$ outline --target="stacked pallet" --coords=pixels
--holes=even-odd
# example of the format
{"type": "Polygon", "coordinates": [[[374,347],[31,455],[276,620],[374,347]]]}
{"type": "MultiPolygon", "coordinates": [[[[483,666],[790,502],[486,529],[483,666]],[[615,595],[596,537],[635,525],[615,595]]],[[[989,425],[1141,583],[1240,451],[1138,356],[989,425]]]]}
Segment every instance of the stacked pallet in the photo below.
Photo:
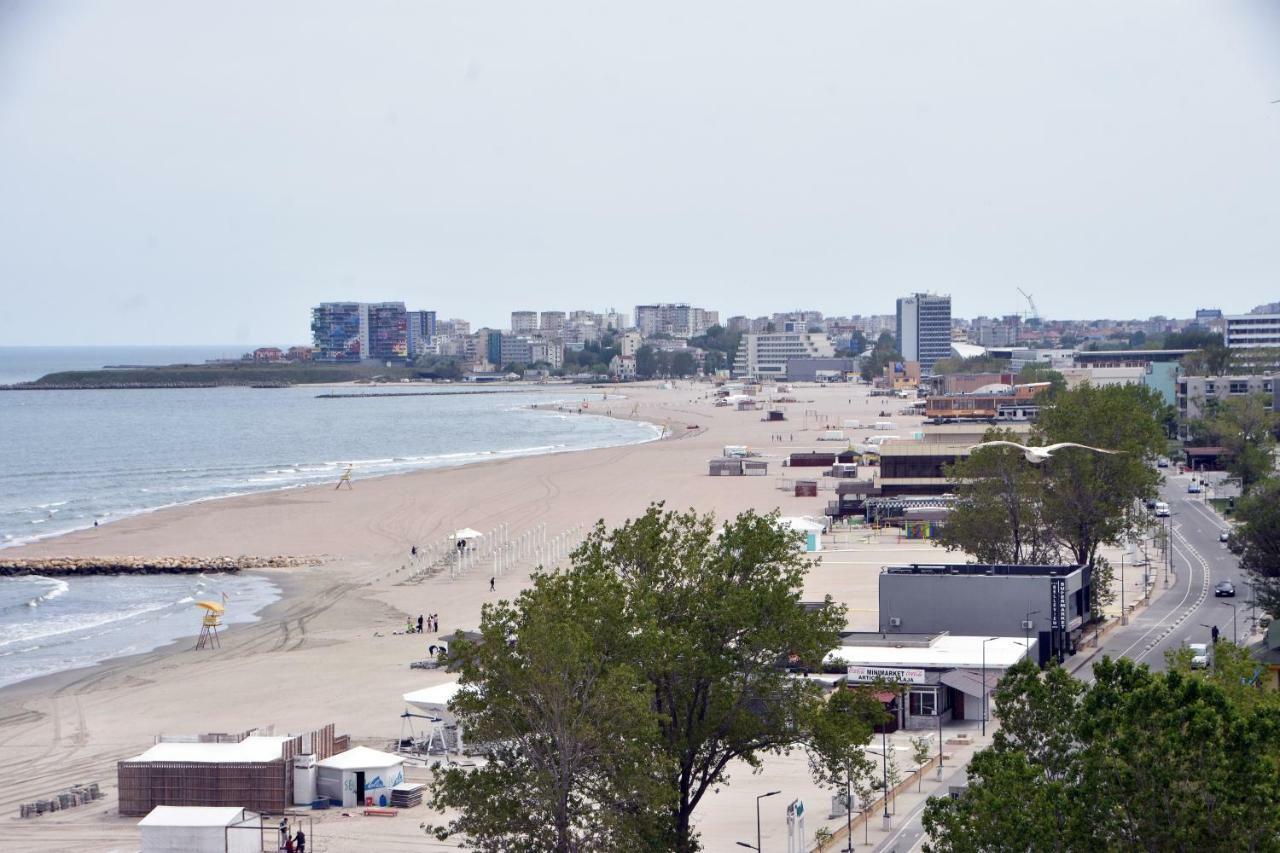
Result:
{"type": "Polygon", "coordinates": [[[38,800],[34,802],[21,804],[19,810],[21,818],[37,817],[46,813],[70,808],[89,803],[102,797],[99,786],[97,782],[84,785],[77,785],[46,800],[38,800]]]}
{"type": "Polygon", "coordinates": [[[411,808],[421,805],[424,785],[413,783],[403,783],[392,787],[391,806],[398,808],[411,808]]]}

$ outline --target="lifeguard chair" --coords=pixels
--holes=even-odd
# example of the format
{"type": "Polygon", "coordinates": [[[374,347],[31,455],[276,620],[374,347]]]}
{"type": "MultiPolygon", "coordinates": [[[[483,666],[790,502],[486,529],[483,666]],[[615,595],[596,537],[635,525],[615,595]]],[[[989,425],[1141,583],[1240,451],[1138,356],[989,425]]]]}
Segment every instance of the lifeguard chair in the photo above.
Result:
{"type": "Polygon", "coordinates": [[[220,648],[218,629],[222,626],[221,619],[225,611],[224,605],[220,603],[211,601],[197,601],[196,606],[204,610],[201,629],[195,650],[200,650],[206,648],[220,648]]]}

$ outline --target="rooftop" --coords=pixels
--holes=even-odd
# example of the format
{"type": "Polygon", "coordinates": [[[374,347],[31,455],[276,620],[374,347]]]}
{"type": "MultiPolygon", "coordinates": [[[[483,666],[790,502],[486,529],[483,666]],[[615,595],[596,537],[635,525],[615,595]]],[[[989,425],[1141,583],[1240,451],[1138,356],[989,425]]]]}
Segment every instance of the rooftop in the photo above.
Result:
{"type": "Polygon", "coordinates": [[[1081,570],[1084,566],[1072,565],[1060,565],[1054,566],[1032,565],[974,564],[914,564],[886,566],[884,572],[890,574],[936,575],[1045,577],[1054,576],[1067,576],[1081,570]]]}
{"type": "Polygon", "coordinates": [[[139,822],[138,826],[191,827],[225,827],[239,822],[245,817],[245,809],[237,807],[183,807],[160,805],[155,807],[139,822]]]}
{"type": "MultiPolygon", "coordinates": [[[[1028,641],[1022,637],[953,636],[945,633],[936,636],[927,645],[921,645],[919,639],[922,635],[900,635],[909,638],[908,642],[892,645],[882,642],[863,644],[850,644],[849,640],[859,640],[858,634],[845,637],[845,644],[826,655],[823,663],[827,665],[838,664],[928,668],[936,669],[977,668],[985,664],[987,668],[1008,668],[1025,656],[1029,648],[1035,649],[1036,639],[1028,641]],[[984,640],[985,644],[985,659],[983,653],[984,640]]],[[[896,635],[867,635],[892,639],[896,635]]]]}
{"type": "Polygon", "coordinates": [[[284,736],[250,736],[238,742],[164,742],[156,744],[145,752],[125,761],[132,762],[238,763],[262,763],[283,759],[283,744],[292,738],[284,736]]]}

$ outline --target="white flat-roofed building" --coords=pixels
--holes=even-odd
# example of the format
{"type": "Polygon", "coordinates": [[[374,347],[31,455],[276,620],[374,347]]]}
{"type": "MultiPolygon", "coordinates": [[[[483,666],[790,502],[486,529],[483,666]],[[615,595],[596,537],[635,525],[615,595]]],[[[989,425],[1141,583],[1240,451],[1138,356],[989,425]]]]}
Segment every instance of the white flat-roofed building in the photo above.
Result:
{"type": "Polygon", "coordinates": [[[989,695],[1007,670],[1025,657],[1035,660],[1038,654],[1036,637],[955,636],[948,633],[931,634],[857,633],[845,634],[842,645],[824,657],[823,668],[826,672],[842,671],[850,684],[880,682],[903,686],[906,702],[897,702],[898,726],[908,729],[936,729],[941,720],[982,719],[984,682],[988,696],[987,714],[990,715],[989,695]]]}
{"type": "Polygon", "coordinates": [[[260,853],[262,846],[262,820],[260,815],[237,807],[182,807],[161,805],[156,807],[139,822],[141,853],[260,853]]]}
{"type": "Polygon", "coordinates": [[[1234,315],[1225,317],[1224,345],[1230,348],[1280,348],[1280,313],[1234,315]]]}
{"type": "Polygon", "coordinates": [[[792,359],[835,358],[835,348],[829,336],[825,333],[793,332],[777,332],[773,333],[750,333],[742,336],[733,366],[733,375],[737,378],[745,377],[785,379],[787,375],[787,362],[792,359]]]}

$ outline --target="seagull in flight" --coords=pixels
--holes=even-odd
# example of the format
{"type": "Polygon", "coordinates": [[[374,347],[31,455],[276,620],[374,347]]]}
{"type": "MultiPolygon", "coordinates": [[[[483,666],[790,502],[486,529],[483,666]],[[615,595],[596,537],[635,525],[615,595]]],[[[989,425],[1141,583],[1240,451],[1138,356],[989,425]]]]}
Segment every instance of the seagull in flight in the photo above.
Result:
{"type": "Polygon", "coordinates": [[[1022,451],[1028,462],[1039,464],[1049,459],[1054,452],[1067,448],[1074,447],[1105,454],[1114,454],[1119,451],[1102,449],[1072,442],[1063,442],[1045,446],[1025,446],[1014,442],[1001,440],[981,443],[968,448],[971,452],[982,447],[1005,446],[1013,447],[1022,451]]]}

